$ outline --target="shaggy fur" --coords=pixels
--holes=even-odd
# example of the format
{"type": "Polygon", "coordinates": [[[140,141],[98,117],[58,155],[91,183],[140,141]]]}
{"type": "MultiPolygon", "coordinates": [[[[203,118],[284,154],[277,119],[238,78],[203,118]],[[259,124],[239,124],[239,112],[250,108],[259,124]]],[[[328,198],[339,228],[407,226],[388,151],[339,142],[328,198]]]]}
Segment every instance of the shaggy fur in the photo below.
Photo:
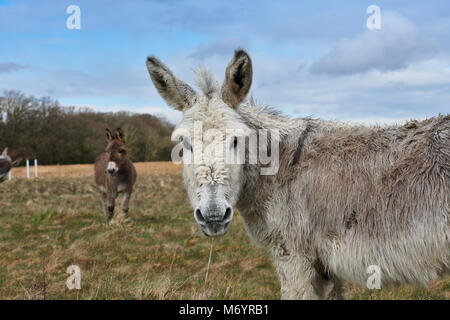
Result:
{"type": "MultiPolygon", "coordinates": [[[[283,298],[309,298],[342,297],[342,279],[365,286],[368,276],[366,270],[369,265],[380,266],[382,286],[392,283],[412,283],[425,285],[430,281],[449,271],[450,159],[450,116],[447,115],[395,127],[367,127],[347,126],[331,122],[307,119],[290,120],[297,123],[300,129],[293,129],[285,135],[281,143],[280,170],[276,176],[260,176],[253,167],[246,165],[243,192],[237,205],[244,219],[249,234],[256,242],[271,248],[282,285],[283,298]]],[[[240,107],[241,114],[246,115],[249,123],[255,123],[254,118],[259,118],[254,107],[249,105],[240,107]]],[[[266,126],[272,126],[276,119],[273,115],[266,126]]],[[[286,120],[281,118],[280,125],[286,120]]]]}
{"type": "MultiPolygon", "coordinates": [[[[176,128],[192,134],[193,119],[201,120],[204,127],[215,128],[279,129],[281,134],[279,171],[276,175],[266,176],[260,175],[261,164],[235,166],[223,164],[222,159],[206,158],[206,164],[184,165],[183,172],[187,192],[194,208],[203,201],[205,183],[211,186],[219,185],[226,200],[238,208],[250,236],[254,241],[270,250],[281,284],[282,298],[293,299],[343,298],[343,280],[365,285],[369,275],[366,271],[371,264],[381,267],[381,285],[404,283],[425,284],[441,275],[449,272],[450,232],[450,115],[442,115],[423,121],[412,121],[402,126],[375,127],[353,126],[341,123],[308,118],[292,119],[255,105],[252,99],[243,100],[247,91],[226,89],[247,86],[240,80],[251,78],[251,60],[241,49],[227,68],[226,79],[220,93],[210,74],[202,71],[198,83],[203,91],[192,98],[190,90],[183,89],[190,97],[178,99],[179,92],[167,99],[168,103],[183,110],[183,119],[176,128]],[[240,65],[247,65],[246,76],[235,77],[240,65]],[[221,167],[220,180],[215,181],[213,168],[221,167]]],[[[174,79],[167,67],[150,63],[150,75],[162,68],[170,74],[163,77],[174,79]]],[[[159,83],[154,83],[164,98],[168,94],[159,83]]]]}

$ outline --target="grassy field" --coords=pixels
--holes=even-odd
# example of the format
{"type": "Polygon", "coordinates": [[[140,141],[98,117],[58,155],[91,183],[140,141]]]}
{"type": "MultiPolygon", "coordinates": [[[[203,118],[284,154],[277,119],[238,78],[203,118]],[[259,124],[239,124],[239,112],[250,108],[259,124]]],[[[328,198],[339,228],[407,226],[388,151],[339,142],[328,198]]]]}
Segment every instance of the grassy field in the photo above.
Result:
{"type": "MultiPolygon", "coordinates": [[[[205,283],[211,240],[199,234],[183,185],[180,167],[167,163],[137,163],[139,177],[130,204],[130,221],[110,226],[106,225],[99,194],[94,189],[91,165],[40,167],[40,178],[26,180],[24,168],[15,168],[13,174],[14,179],[0,184],[0,299],[113,299],[276,299],[280,297],[278,280],[267,253],[250,242],[245,232],[241,218],[237,214],[226,236],[214,240],[211,262],[207,282],[205,283]],[[65,286],[68,275],[65,270],[72,264],[79,266],[82,273],[81,290],[70,290],[65,286]]],[[[351,299],[450,299],[450,278],[445,278],[432,283],[429,288],[416,288],[409,286],[372,291],[351,285],[347,297],[351,299]]]]}

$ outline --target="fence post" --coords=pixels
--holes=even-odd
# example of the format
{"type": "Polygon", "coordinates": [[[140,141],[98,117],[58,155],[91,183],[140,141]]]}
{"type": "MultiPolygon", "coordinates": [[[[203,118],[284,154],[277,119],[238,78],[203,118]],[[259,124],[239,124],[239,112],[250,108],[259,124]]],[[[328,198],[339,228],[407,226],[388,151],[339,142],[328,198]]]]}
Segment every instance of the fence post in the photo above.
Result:
{"type": "Polygon", "coordinates": [[[35,176],[36,177],[38,177],[38,163],[37,159],[34,159],[35,176]]]}
{"type": "Polygon", "coordinates": [[[30,168],[29,161],[27,158],[26,163],[26,169],[27,177],[29,180],[30,176],[30,168]]]}

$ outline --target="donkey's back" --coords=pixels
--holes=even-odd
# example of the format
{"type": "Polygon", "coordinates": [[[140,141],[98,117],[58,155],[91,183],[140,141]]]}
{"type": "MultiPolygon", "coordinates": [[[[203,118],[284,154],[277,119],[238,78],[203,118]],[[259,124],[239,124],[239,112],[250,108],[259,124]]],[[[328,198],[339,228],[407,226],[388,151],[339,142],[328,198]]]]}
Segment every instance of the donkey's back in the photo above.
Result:
{"type": "Polygon", "coordinates": [[[94,164],[95,182],[97,186],[101,189],[105,189],[106,192],[106,177],[107,173],[106,171],[108,163],[108,155],[105,151],[96,158],[94,164]]]}
{"type": "Polygon", "coordinates": [[[413,121],[401,127],[371,128],[360,127],[344,128],[326,128],[313,139],[304,156],[301,169],[306,203],[314,232],[315,246],[320,258],[330,271],[340,277],[363,285],[367,278],[366,268],[372,264],[381,268],[383,283],[399,282],[426,283],[449,270],[450,238],[450,115],[432,118],[421,122],[413,121]]]}

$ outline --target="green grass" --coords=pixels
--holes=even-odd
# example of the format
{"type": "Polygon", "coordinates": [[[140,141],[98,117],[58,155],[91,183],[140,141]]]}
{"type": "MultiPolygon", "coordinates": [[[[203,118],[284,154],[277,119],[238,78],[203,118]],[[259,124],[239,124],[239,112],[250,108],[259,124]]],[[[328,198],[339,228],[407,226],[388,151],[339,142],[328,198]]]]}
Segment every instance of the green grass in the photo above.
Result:
{"type": "MultiPolygon", "coordinates": [[[[130,222],[109,226],[105,224],[100,197],[94,190],[91,178],[51,178],[32,180],[19,179],[0,184],[0,299],[38,299],[42,298],[51,299],[280,299],[279,283],[267,252],[251,243],[245,232],[241,218],[236,216],[226,236],[214,240],[212,259],[207,284],[205,278],[211,240],[201,235],[193,218],[192,211],[186,196],[180,174],[156,174],[140,175],[130,203],[130,222]],[[81,290],[68,290],[66,286],[68,275],[65,270],[72,264],[78,265],[82,271],[81,290]]],[[[405,286],[372,291],[351,285],[348,295],[349,299],[449,299],[450,279],[446,278],[433,282],[429,288],[420,288],[405,286]]],[[[118,200],[116,212],[120,212],[118,200]]]]}

